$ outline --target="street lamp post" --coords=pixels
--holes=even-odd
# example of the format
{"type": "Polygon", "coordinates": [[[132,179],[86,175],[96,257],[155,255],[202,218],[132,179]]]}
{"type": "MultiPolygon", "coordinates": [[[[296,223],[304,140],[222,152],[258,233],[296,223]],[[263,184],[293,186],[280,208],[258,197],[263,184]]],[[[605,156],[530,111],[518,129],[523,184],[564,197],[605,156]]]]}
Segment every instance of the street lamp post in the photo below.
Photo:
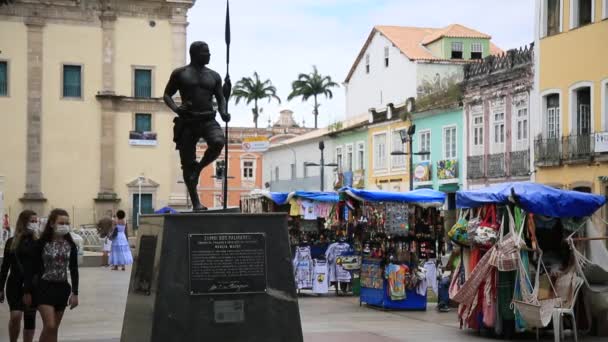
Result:
{"type": "Polygon", "coordinates": [[[430,155],[429,151],[416,152],[415,154],[413,151],[413,137],[415,133],[416,128],[417,127],[413,124],[408,127],[407,131],[403,130],[399,130],[400,137],[403,144],[409,142],[409,152],[399,151],[394,151],[390,154],[394,156],[401,155],[409,155],[409,185],[410,191],[413,190],[413,155],[430,155]]]}
{"type": "Polygon", "coordinates": [[[137,223],[137,228],[139,228],[141,212],[141,205],[142,199],[141,201],[142,191],[142,185],[144,181],[144,177],[143,174],[138,177],[138,204],[137,223]]]}
{"type": "Polygon", "coordinates": [[[323,192],[324,190],[324,168],[327,167],[336,167],[339,165],[335,163],[333,163],[325,164],[324,157],[324,147],[325,149],[324,141],[320,141],[319,144],[319,149],[321,153],[320,159],[320,163],[319,164],[310,162],[305,162],[305,167],[316,166],[320,167],[320,178],[321,182],[320,187],[320,191],[323,192]]]}

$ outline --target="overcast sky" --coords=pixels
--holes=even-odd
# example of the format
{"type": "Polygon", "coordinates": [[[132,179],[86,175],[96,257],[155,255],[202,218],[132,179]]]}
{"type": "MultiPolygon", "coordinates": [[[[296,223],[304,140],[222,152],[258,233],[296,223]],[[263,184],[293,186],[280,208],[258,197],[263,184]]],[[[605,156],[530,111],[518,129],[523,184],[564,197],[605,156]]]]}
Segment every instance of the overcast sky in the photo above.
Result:
{"type": "MultiPolygon", "coordinates": [[[[259,127],[267,127],[269,117],[273,122],[277,119],[279,111],[286,108],[294,111],[296,120],[301,124],[304,118],[307,127],[313,126],[312,102],[302,102],[298,98],[287,103],[287,97],[291,90],[291,82],[302,72],[310,72],[315,64],[322,74],[331,76],[340,85],[374,25],[392,25],[430,27],[443,27],[453,23],[459,23],[491,35],[493,42],[503,49],[519,47],[533,41],[534,0],[298,0],[230,0],[232,42],[230,74],[234,84],[243,77],[250,76],[257,71],[262,79],[270,79],[277,88],[279,97],[283,100],[281,104],[262,102],[264,111],[259,120],[259,127]]],[[[188,42],[202,40],[209,43],[212,55],[210,67],[222,75],[226,73],[224,36],[225,0],[198,0],[189,13],[188,42]]],[[[319,126],[324,126],[343,119],[345,106],[344,91],[341,87],[334,90],[334,98],[330,100],[321,99],[319,126]]],[[[242,104],[236,106],[230,102],[233,125],[253,126],[251,108],[242,104]]]]}

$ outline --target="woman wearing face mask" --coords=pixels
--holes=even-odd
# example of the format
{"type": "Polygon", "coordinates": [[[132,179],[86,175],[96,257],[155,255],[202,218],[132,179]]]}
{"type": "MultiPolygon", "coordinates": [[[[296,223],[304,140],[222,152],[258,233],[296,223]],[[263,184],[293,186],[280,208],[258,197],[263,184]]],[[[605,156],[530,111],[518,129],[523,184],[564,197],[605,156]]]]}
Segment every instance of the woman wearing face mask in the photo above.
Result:
{"type": "Polygon", "coordinates": [[[4,250],[4,255],[0,272],[0,303],[4,302],[5,296],[4,288],[6,283],[6,298],[8,302],[10,313],[8,328],[10,342],[16,342],[19,336],[22,316],[24,320],[24,324],[23,341],[28,342],[33,341],[35,329],[35,316],[36,312],[34,308],[26,307],[23,301],[24,265],[29,265],[32,261],[38,227],[38,219],[36,213],[30,210],[25,210],[19,216],[16,224],[15,235],[7,240],[4,250]]]}
{"type": "Polygon", "coordinates": [[[37,306],[43,322],[43,327],[39,342],[56,342],[59,328],[65,309],[69,301],[70,310],[78,306],[78,285],[79,279],[77,257],[77,247],[70,234],[70,222],[68,213],[62,209],[54,209],[50,214],[48,220],[37,245],[31,268],[26,269],[24,302],[27,304],[32,302],[32,292],[34,296],[33,300],[37,306]],[[67,279],[67,272],[69,268],[71,279],[71,287],[67,279]]]}

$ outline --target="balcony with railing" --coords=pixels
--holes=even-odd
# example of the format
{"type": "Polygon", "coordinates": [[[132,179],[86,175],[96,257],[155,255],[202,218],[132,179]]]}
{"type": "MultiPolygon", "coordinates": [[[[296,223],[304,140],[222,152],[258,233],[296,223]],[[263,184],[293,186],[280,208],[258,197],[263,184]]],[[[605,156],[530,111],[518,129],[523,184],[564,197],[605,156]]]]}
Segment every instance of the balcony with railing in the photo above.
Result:
{"type": "Polygon", "coordinates": [[[511,176],[528,176],[530,173],[530,150],[522,150],[520,151],[514,151],[510,152],[510,170],[511,176]]]}
{"type": "Polygon", "coordinates": [[[151,86],[149,85],[136,85],[134,91],[135,94],[134,94],[136,98],[151,98],[151,86]]]}
{"type": "Polygon", "coordinates": [[[505,157],[505,153],[497,153],[488,155],[488,178],[498,178],[506,176],[505,157]]]}
{"type": "Polygon", "coordinates": [[[485,155],[480,155],[478,156],[471,156],[467,157],[467,179],[479,179],[485,177],[485,155]]]}
{"type": "Polygon", "coordinates": [[[591,160],[593,156],[594,152],[594,135],[590,134],[584,134],[580,135],[573,135],[567,136],[563,138],[563,148],[565,152],[564,158],[567,163],[587,162],[591,160]]]}
{"type": "Polygon", "coordinates": [[[535,164],[538,166],[556,166],[561,164],[562,158],[562,146],[560,138],[537,138],[534,143],[535,155],[535,164]]]}

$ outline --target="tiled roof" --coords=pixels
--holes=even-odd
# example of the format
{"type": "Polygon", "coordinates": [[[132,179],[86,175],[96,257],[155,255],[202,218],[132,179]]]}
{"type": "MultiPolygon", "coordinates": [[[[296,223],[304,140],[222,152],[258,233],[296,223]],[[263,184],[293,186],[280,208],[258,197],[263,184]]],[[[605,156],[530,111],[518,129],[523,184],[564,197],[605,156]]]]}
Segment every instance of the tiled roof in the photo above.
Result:
{"type": "MultiPolygon", "coordinates": [[[[464,37],[490,39],[489,35],[477,31],[458,24],[453,24],[443,28],[428,28],[397,26],[375,26],[370,33],[364,45],[360,51],[347,76],[345,82],[349,81],[356,67],[363,57],[368,47],[376,33],[380,33],[390,41],[410,60],[442,61],[454,63],[466,63],[469,61],[461,60],[454,60],[446,59],[433,55],[430,50],[424,46],[424,41],[429,43],[443,37],[464,37]]],[[[503,52],[497,46],[490,42],[490,54],[495,55],[503,52]]]]}
{"type": "Polygon", "coordinates": [[[491,36],[480,32],[473,29],[468,28],[459,24],[453,24],[441,29],[437,29],[434,33],[427,36],[421,41],[421,44],[426,45],[431,43],[444,37],[459,38],[478,38],[491,39],[491,36]]]}

